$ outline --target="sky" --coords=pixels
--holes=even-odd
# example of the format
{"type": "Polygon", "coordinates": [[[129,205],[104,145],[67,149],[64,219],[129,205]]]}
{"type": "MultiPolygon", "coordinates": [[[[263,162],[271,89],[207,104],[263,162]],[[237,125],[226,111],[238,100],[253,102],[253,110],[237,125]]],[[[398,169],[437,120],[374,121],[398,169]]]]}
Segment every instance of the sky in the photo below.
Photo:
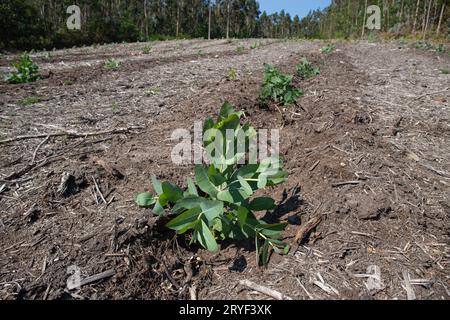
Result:
{"type": "Polygon", "coordinates": [[[323,9],[331,3],[331,0],[258,0],[260,7],[260,11],[263,12],[264,10],[269,14],[280,11],[283,9],[293,17],[297,14],[301,18],[307,15],[309,11],[319,8],[323,9]]]}

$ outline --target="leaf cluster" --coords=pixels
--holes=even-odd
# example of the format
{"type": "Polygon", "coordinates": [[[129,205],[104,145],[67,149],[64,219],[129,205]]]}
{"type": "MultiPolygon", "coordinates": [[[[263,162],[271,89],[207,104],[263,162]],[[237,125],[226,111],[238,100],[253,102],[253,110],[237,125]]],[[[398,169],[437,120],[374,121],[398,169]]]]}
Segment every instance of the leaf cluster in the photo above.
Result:
{"type": "Polygon", "coordinates": [[[15,84],[20,83],[26,83],[35,81],[39,79],[38,71],[39,73],[39,68],[31,59],[27,53],[23,53],[20,57],[19,61],[12,64],[14,71],[6,75],[5,80],[9,83],[15,84]]]}
{"type": "Polygon", "coordinates": [[[301,90],[293,87],[291,84],[294,75],[284,75],[278,70],[272,66],[265,64],[264,78],[261,91],[260,98],[263,103],[270,101],[284,105],[289,105],[295,102],[297,98],[303,94],[301,90]]]}
{"type": "Polygon", "coordinates": [[[307,78],[320,74],[320,71],[318,67],[314,67],[306,58],[302,58],[302,59],[299,64],[296,65],[296,69],[297,73],[298,76],[304,79],[307,78]]]}
{"type": "Polygon", "coordinates": [[[191,233],[190,243],[198,243],[208,250],[213,252],[218,250],[217,241],[228,239],[239,240],[250,238],[255,238],[257,262],[264,265],[268,262],[271,250],[284,255],[290,247],[278,238],[286,225],[285,223],[269,224],[256,218],[255,212],[273,210],[276,206],[274,200],[268,197],[252,197],[257,190],[283,183],[287,177],[287,172],[281,170],[282,164],[280,158],[268,158],[254,164],[245,164],[239,165],[240,161],[248,156],[251,140],[257,135],[256,130],[247,123],[241,126],[240,122],[243,112],[236,112],[231,104],[227,102],[222,107],[216,121],[210,118],[205,121],[203,129],[204,140],[203,145],[209,159],[210,164],[195,165],[195,179],[188,177],[186,181],[187,186],[185,190],[169,182],[161,182],[154,176],[150,177],[156,195],[149,192],[142,193],[137,196],[136,201],[139,206],[151,209],[153,213],[161,216],[168,215],[174,218],[167,224],[168,228],[175,230],[178,234],[191,233]],[[243,143],[246,147],[239,151],[237,145],[243,143]],[[222,137],[226,137],[225,142],[217,143],[222,137]]]}

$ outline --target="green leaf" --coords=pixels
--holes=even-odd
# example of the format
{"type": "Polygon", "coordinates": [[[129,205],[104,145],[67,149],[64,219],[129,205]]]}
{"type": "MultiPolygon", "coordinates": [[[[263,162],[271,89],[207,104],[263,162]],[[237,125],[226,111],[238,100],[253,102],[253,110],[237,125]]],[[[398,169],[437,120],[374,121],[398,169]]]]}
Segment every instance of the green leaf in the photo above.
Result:
{"type": "Polygon", "coordinates": [[[196,187],[192,179],[193,178],[188,177],[187,179],[188,193],[188,194],[196,196],[198,196],[198,192],[196,187]]]}
{"type": "Polygon", "coordinates": [[[185,232],[190,228],[193,226],[193,222],[195,222],[198,218],[199,214],[201,213],[201,209],[199,208],[193,208],[181,214],[172,220],[167,224],[166,225],[167,227],[176,231],[180,234],[184,233],[185,232]]]}
{"type": "Polygon", "coordinates": [[[271,186],[280,184],[286,181],[288,174],[286,171],[279,170],[277,173],[272,175],[268,176],[268,181],[267,185],[271,186]]]}
{"type": "Polygon", "coordinates": [[[164,192],[163,191],[161,183],[156,177],[157,176],[153,175],[151,177],[151,181],[154,189],[157,194],[160,195],[164,192]]]}
{"type": "Polygon", "coordinates": [[[160,216],[164,215],[165,211],[163,206],[160,204],[160,200],[158,201],[157,201],[153,209],[152,210],[153,213],[160,216]]]}
{"type": "Polygon", "coordinates": [[[269,239],[265,239],[264,243],[261,249],[261,263],[264,267],[265,266],[268,264],[269,258],[269,254],[270,244],[268,240],[269,239]]]}
{"type": "Polygon", "coordinates": [[[218,250],[218,246],[216,241],[214,237],[209,228],[203,220],[201,220],[201,223],[197,224],[196,227],[196,233],[197,233],[196,237],[198,242],[205,248],[209,251],[211,252],[215,252],[218,250]]]}
{"type": "Polygon", "coordinates": [[[176,203],[178,200],[183,198],[183,191],[177,186],[170,184],[172,183],[167,182],[163,182],[162,185],[162,189],[164,194],[169,202],[176,203]]]}
{"type": "Polygon", "coordinates": [[[242,207],[239,207],[236,213],[240,227],[243,228],[245,225],[247,220],[248,214],[249,212],[247,208],[240,206],[242,207]]]}
{"type": "Polygon", "coordinates": [[[189,210],[196,207],[200,208],[200,204],[204,201],[204,198],[199,197],[195,196],[189,196],[185,198],[178,201],[175,205],[172,210],[175,214],[177,214],[185,210],[189,210]]]}
{"type": "Polygon", "coordinates": [[[274,210],[276,207],[275,203],[273,199],[269,197],[261,197],[253,199],[247,206],[250,210],[254,211],[274,210]]]}
{"type": "Polygon", "coordinates": [[[205,120],[203,127],[203,133],[204,133],[208,130],[213,128],[214,126],[214,122],[211,118],[207,118],[209,119],[205,120]]]}
{"type": "Polygon", "coordinates": [[[247,198],[251,196],[253,193],[253,191],[251,187],[247,181],[243,178],[240,176],[238,176],[238,180],[242,187],[243,192],[247,195],[247,198]]]}
{"type": "Polygon", "coordinates": [[[137,194],[136,201],[137,203],[140,207],[147,208],[156,203],[156,200],[151,193],[147,192],[145,192],[138,195],[137,194]]]}
{"type": "Polygon", "coordinates": [[[236,111],[234,109],[232,105],[232,104],[227,101],[222,105],[220,112],[219,113],[219,120],[221,120],[225,119],[236,111]]]}
{"type": "Polygon", "coordinates": [[[205,200],[200,203],[201,210],[202,208],[202,213],[210,224],[213,220],[223,214],[224,210],[224,205],[222,201],[217,201],[205,200]]]}
{"type": "Polygon", "coordinates": [[[207,172],[203,166],[201,165],[196,165],[195,168],[195,176],[198,187],[204,192],[212,197],[216,197],[219,191],[216,187],[209,179],[207,172]]]}
{"type": "Polygon", "coordinates": [[[257,227],[260,233],[268,237],[274,238],[279,236],[282,231],[284,230],[287,225],[287,223],[269,224],[263,223],[265,222],[260,221],[260,223],[257,227]]]}
{"type": "Polygon", "coordinates": [[[211,165],[208,169],[207,173],[210,181],[216,186],[220,186],[221,185],[227,181],[225,177],[217,171],[215,167],[211,165]]]}

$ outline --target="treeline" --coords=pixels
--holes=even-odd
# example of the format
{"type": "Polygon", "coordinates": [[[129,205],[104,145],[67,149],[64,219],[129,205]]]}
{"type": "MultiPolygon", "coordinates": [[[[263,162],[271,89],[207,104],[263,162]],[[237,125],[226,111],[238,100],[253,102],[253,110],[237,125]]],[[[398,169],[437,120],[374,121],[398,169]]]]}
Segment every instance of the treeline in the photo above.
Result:
{"type": "Polygon", "coordinates": [[[330,6],[321,11],[318,10],[310,12],[302,21],[302,26],[307,37],[339,38],[362,37],[371,32],[363,27],[368,18],[368,15],[365,9],[370,5],[377,5],[381,10],[381,32],[399,36],[415,35],[424,38],[428,36],[433,37],[439,36],[448,37],[448,32],[450,28],[450,10],[448,0],[333,0],[330,6]]]}
{"type": "Polygon", "coordinates": [[[363,35],[363,26],[366,16],[365,9],[368,5],[377,4],[382,10],[382,31],[400,34],[418,33],[429,34],[445,34],[449,29],[449,7],[444,0],[335,0],[325,9],[312,11],[302,19],[283,11],[269,15],[260,11],[259,3],[255,0],[20,0],[2,0],[0,4],[0,48],[15,48],[20,49],[64,47],[87,45],[95,43],[128,42],[176,38],[225,38],[232,37],[243,38],[254,37],[281,38],[290,37],[313,38],[341,38],[358,37],[363,35]],[[67,29],[66,24],[69,15],[66,11],[69,5],[77,4],[81,10],[81,31],[72,31],[67,29]]]}

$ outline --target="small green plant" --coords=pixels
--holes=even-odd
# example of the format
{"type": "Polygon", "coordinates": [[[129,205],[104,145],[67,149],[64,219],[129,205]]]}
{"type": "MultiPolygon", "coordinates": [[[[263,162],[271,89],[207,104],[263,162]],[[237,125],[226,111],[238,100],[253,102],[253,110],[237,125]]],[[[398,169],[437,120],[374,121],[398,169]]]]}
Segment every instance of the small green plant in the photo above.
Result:
{"type": "Polygon", "coordinates": [[[404,37],[402,37],[399,39],[399,43],[402,45],[404,45],[408,44],[408,39],[404,37]]]}
{"type": "Polygon", "coordinates": [[[379,41],[378,35],[374,32],[370,32],[372,33],[369,33],[368,38],[368,42],[371,43],[375,43],[379,41]]]}
{"type": "Polygon", "coordinates": [[[20,101],[20,104],[24,106],[32,105],[40,102],[42,98],[34,96],[30,96],[25,98],[20,101]]]}
{"type": "Polygon", "coordinates": [[[52,56],[50,52],[45,52],[43,56],[43,57],[46,61],[50,61],[52,58],[52,56]]]}
{"type": "Polygon", "coordinates": [[[12,65],[15,70],[7,75],[6,75],[5,79],[7,82],[15,84],[20,83],[24,83],[31,82],[35,81],[39,79],[39,75],[38,74],[39,68],[31,59],[27,53],[25,53],[20,56],[20,60],[12,65]]]}
{"type": "Polygon", "coordinates": [[[203,146],[212,165],[196,165],[194,171],[196,180],[187,177],[187,189],[183,190],[179,187],[168,182],[159,182],[155,176],[151,176],[152,186],[157,195],[147,192],[137,195],[136,201],[139,206],[152,209],[153,213],[161,216],[168,215],[174,217],[166,226],[180,234],[192,231],[190,243],[198,243],[209,251],[214,252],[218,250],[217,241],[228,239],[239,240],[254,237],[258,264],[267,265],[271,250],[281,254],[287,254],[290,246],[279,240],[281,232],[287,227],[285,223],[270,224],[255,217],[255,212],[272,210],[276,207],[273,199],[265,197],[250,198],[258,190],[283,183],[286,179],[287,173],[281,170],[282,164],[280,158],[268,158],[256,164],[238,165],[240,159],[244,159],[249,151],[249,141],[257,135],[256,130],[247,123],[241,126],[240,121],[243,113],[235,111],[230,103],[226,102],[221,108],[217,122],[210,118],[205,121],[203,131],[203,146]],[[237,152],[235,146],[244,141],[245,150],[237,152]],[[216,148],[216,141],[220,140],[219,136],[226,137],[226,141],[216,148]],[[227,130],[232,131],[232,135],[227,134],[227,130]],[[218,156],[218,152],[226,157],[218,156]]]}
{"type": "Polygon", "coordinates": [[[145,91],[145,93],[146,96],[151,96],[156,94],[162,91],[158,88],[151,88],[145,91]]]}
{"type": "Polygon", "coordinates": [[[441,73],[446,75],[450,74],[450,70],[448,69],[440,69],[441,73]]]}
{"type": "Polygon", "coordinates": [[[433,45],[425,41],[420,40],[415,43],[414,42],[414,47],[417,49],[423,49],[428,50],[433,49],[433,45]]]}
{"type": "Polygon", "coordinates": [[[320,74],[320,71],[318,67],[314,67],[306,58],[302,58],[299,64],[296,65],[296,69],[297,73],[298,76],[304,79],[307,78],[320,74]]]}
{"type": "Polygon", "coordinates": [[[256,49],[260,47],[260,43],[258,42],[255,43],[250,46],[251,49],[256,49]]]}
{"type": "Polygon", "coordinates": [[[150,54],[152,50],[152,46],[148,45],[144,46],[142,49],[142,53],[145,54],[150,54]]]}
{"type": "Polygon", "coordinates": [[[120,111],[120,107],[118,103],[117,102],[113,102],[112,106],[111,104],[111,108],[113,112],[114,113],[118,113],[120,111]]]}
{"type": "Polygon", "coordinates": [[[270,65],[265,64],[264,78],[261,92],[260,96],[260,100],[264,103],[266,103],[270,100],[276,103],[280,103],[284,105],[288,105],[294,103],[298,97],[302,96],[302,91],[291,86],[291,82],[293,78],[293,75],[285,75],[275,68],[270,65]]]}
{"type": "Polygon", "coordinates": [[[241,45],[242,46],[239,46],[236,48],[236,52],[239,53],[239,54],[244,52],[245,51],[245,47],[241,45]]]}
{"type": "Polygon", "coordinates": [[[335,45],[331,44],[328,44],[323,47],[322,47],[320,51],[322,52],[320,53],[323,53],[328,54],[332,52],[336,49],[335,45]]]}
{"type": "Polygon", "coordinates": [[[64,86],[69,86],[74,84],[75,83],[71,80],[64,80],[63,83],[64,86]]]}
{"type": "Polygon", "coordinates": [[[121,63],[117,60],[113,58],[109,58],[105,63],[105,68],[110,69],[116,70],[117,69],[120,67],[121,63]]]}
{"type": "Polygon", "coordinates": [[[237,69],[233,68],[231,68],[228,73],[228,80],[232,81],[236,81],[238,77],[237,69]]]}
{"type": "Polygon", "coordinates": [[[445,48],[444,44],[439,44],[435,46],[434,49],[438,52],[445,52],[445,48]]]}
{"type": "Polygon", "coordinates": [[[205,54],[203,50],[198,50],[197,55],[199,57],[203,57],[205,54]]]}

